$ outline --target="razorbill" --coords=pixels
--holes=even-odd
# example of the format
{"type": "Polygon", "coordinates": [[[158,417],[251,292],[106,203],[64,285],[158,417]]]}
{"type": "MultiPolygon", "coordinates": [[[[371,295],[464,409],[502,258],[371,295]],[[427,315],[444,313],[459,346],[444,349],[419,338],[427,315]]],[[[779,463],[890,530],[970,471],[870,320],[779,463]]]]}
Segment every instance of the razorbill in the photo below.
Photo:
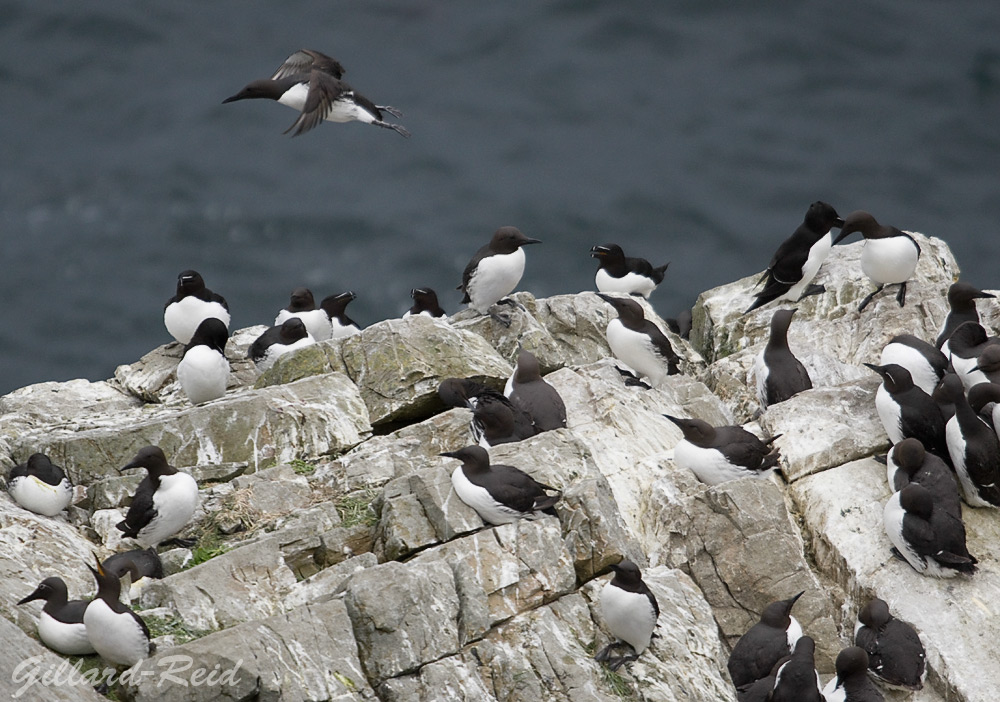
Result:
{"type": "Polygon", "coordinates": [[[518,354],[514,370],[505,387],[504,393],[514,406],[527,413],[538,432],[547,431],[566,427],[567,417],[565,404],[557,390],[542,378],[537,357],[529,351],[522,349],[518,354]]]}
{"type": "Polygon", "coordinates": [[[961,383],[953,373],[942,381],[941,393],[955,405],[955,414],[948,422],[946,428],[946,441],[952,465],[955,469],[965,502],[974,507],[1000,507],[1000,441],[994,429],[982,421],[965,396],[961,383]]]}
{"type": "Polygon", "coordinates": [[[737,642],[730,655],[727,666],[734,685],[739,689],[767,676],[778,661],[790,654],[795,643],[802,635],[802,628],[791,612],[793,605],[805,593],[803,591],[789,599],[771,602],[764,608],[759,621],[750,628],[737,642]]]}
{"type": "Polygon", "coordinates": [[[753,371],[756,380],[757,398],[761,408],[765,409],[771,405],[786,401],[800,392],[812,388],[811,380],[805,367],[792,353],[788,345],[787,334],[795,309],[779,309],[772,314],[769,339],[763,350],[755,357],[753,371]]]}
{"type": "Polygon", "coordinates": [[[155,652],[155,644],[150,643],[150,633],[143,619],[120,601],[121,589],[120,580],[105,570],[97,558],[97,568],[87,566],[94,575],[98,585],[98,593],[84,611],[83,619],[88,637],[96,652],[105,660],[116,665],[132,666],[155,652]]]}
{"type": "Polygon", "coordinates": [[[674,459],[678,466],[691,470],[701,482],[712,485],[743,477],[764,475],[767,471],[778,467],[781,452],[771,445],[775,437],[762,441],[755,435],[739,426],[724,426],[714,427],[703,420],[695,418],[680,418],[665,414],[664,416],[680,428],[684,438],[674,447],[674,459]]]}
{"type": "Polygon", "coordinates": [[[182,345],[187,345],[201,322],[208,317],[220,319],[228,329],[230,318],[229,308],[225,299],[220,295],[207,288],[201,275],[193,270],[184,270],[178,276],[175,295],[166,302],[164,309],[164,323],[168,332],[182,345]]]}
{"type": "Polygon", "coordinates": [[[647,299],[652,291],[662,282],[669,263],[654,268],[646,259],[634,257],[626,257],[618,244],[605,244],[592,247],[591,256],[597,259],[599,264],[595,277],[595,284],[600,293],[617,293],[642,296],[647,299]]]}
{"type": "Polygon", "coordinates": [[[199,500],[198,487],[193,477],[169,465],[160,447],[150,445],[140,449],[132,461],[120,468],[119,472],[135,468],[146,468],[147,474],[138,485],[125,519],[116,525],[125,537],[133,538],[144,547],[154,547],[178,533],[187,525],[193,515],[199,500]]]}
{"type": "Polygon", "coordinates": [[[886,456],[887,476],[890,489],[897,491],[911,483],[920,484],[930,492],[936,505],[961,519],[961,497],[954,473],[948,464],[933,454],[926,452],[920,441],[915,438],[906,438],[893,446],[886,456]]]}
{"type": "Polygon", "coordinates": [[[842,227],[844,223],[832,206],[824,202],[818,201],[811,204],[802,223],[779,247],[772,258],[766,271],[757,284],[765,283],[763,289],[755,295],[755,299],[744,315],[774,300],[788,300],[795,302],[803,297],[824,292],[825,288],[821,285],[809,286],[832,248],[831,231],[832,227],[842,227]]]}
{"type": "Polygon", "coordinates": [[[955,372],[961,380],[966,389],[988,380],[987,375],[977,368],[981,354],[989,347],[1000,345],[1000,337],[989,337],[983,326],[977,322],[964,322],[956,328],[943,345],[942,350],[949,359],[955,372]]]}
{"type": "Polygon", "coordinates": [[[86,655],[94,653],[95,649],[88,638],[83,618],[89,602],[82,600],[68,600],[68,592],[64,581],[58,577],[48,577],[41,582],[33,592],[19,601],[17,605],[23,605],[31,601],[40,599],[45,601],[38,620],[37,627],[39,638],[48,648],[65,655],[86,655]]]}
{"type": "Polygon", "coordinates": [[[413,305],[403,314],[403,318],[422,315],[434,318],[447,316],[445,310],[440,306],[436,292],[430,288],[425,287],[411,289],[410,295],[413,300],[413,305]]]}
{"type": "Polygon", "coordinates": [[[914,383],[928,394],[932,394],[939,381],[943,378],[949,367],[949,360],[938,348],[911,334],[903,334],[893,337],[881,352],[879,365],[897,364],[908,370],[914,383]]]}
{"type": "Polygon", "coordinates": [[[481,314],[488,314],[491,307],[499,302],[513,291],[523,275],[525,264],[525,254],[522,247],[531,244],[542,243],[538,240],[526,237],[517,227],[505,226],[496,230],[488,244],[479,249],[464,269],[462,283],[456,288],[464,293],[462,301],[481,314]]]}
{"type": "Polygon", "coordinates": [[[299,117],[284,133],[293,132],[292,136],[303,134],[325,120],[340,123],[357,121],[393,130],[405,137],[410,137],[410,132],[402,126],[384,120],[383,110],[397,118],[403,114],[391,106],[378,106],[341,80],[344,70],[337,61],[317,51],[304,49],[291,54],[268,79],[252,81],[236,94],[224,100],[222,104],[245,99],[271,99],[301,112],[299,117]]]}
{"type": "Polygon", "coordinates": [[[886,533],[895,548],[895,552],[905,560],[919,573],[940,578],[949,578],[961,573],[970,575],[975,573],[977,560],[967,551],[965,529],[962,521],[935,505],[931,493],[918,483],[911,483],[892,495],[884,507],[883,520],[886,533]]]}
{"type": "Polygon", "coordinates": [[[914,437],[920,440],[925,449],[946,460],[950,460],[945,435],[945,421],[937,402],[930,396],[914,384],[909,371],[897,364],[882,366],[866,363],[866,367],[879,374],[883,382],[876,391],[875,405],[882,424],[892,444],[896,444],[905,438],[914,437]]]}
{"type": "Polygon", "coordinates": [[[994,298],[993,294],[982,291],[967,283],[959,281],[952,284],[949,288],[947,295],[949,306],[949,311],[941,328],[935,344],[939,350],[959,325],[968,321],[979,323],[979,316],[975,300],[994,298]]]}
{"type": "Polygon", "coordinates": [[[177,366],[176,373],[178,381],[191,404],[198,405],[224,396],[230,375],[230,365],[225,356],[225,348],[229,337],[228,330],[221,320],[214,318],[207,318],[201,322],[185,349],[184,356],[177,366]]]}
{"type": "Polygon", "coordinates": [[[247,356],[253,361],[260,372],[268,370],[280,356],[295,350],[314,344],[314,340],[308,332],[302,320],[297,317],[293,317],[286,320],[279,326],[271,326],[250,345],[247,356]]]}
{"type": "Polygon", "coordinates": [[[801,636],[793,645],[790,657],[778,667],[773,688],[768,699],[772,702],[824,702],[819,676],[814,663],[815,643],[810,636],[801,636]]]}
{"type": "Polygon", "coordinates": [[[640,569],[630,560],[624,559],[616,565],[609,566],[615,575],[602,587],[600,598],[601,611],[606,626],[615,639],[594,656],[595,660],[609,663],[610,670],[615,671],[627,662],[636,660],[649,645],[659,616],[659,607],[655,596],[642,579],[640,569]],[[611,658],[611,651],[626,645],[632,648],[633,654],[611,658]]]}
{"type": "Polygon", "coordinates": [[[552,496],[547,493],[556,489],[541,483],[517,468],[499,464],[491,465],[488,453],[484,448],[474,445],[452,452],[447,452],[439,455],[460,460],[462,464],[452,472],[452,484],[456,493],[463,502],[473,508],[485,522],[494,526],[513,522],[519,519],[537,519],[544,515],[557,516],[553,507],[561,497],[561,491],[552,496]]]}
{"type": "Polygon", "coordinates": [[[883,702],[884,698],[882,694],[868,677],[869,657],[866,651],[858,646],[852,646],[842,650],[837,656],[835,664],[836,674],[823,689],[823,696],[826,702],[883,702]]]}
{"type": "Polygon", "coordinates": [[[911,234],[891,226],[880,225],[870,213],[863,211],[855,211],[844,218],[844,224],[833,244],[856,232],[861,233],[865,240],[861,256],[862,270],[878,288],[863,299],[858,309],[860,313],[886,285],[900,285],[896,299],[900,306],[904,306],[907,282],[914,275],[921,249],[911,234]]]}
{"type": "Polygon", "coordinates": [[[297,317],[303,321],[309,334],[318,342],[328,340],[331,335],[331,326],[330,317],[322,307],[317,307],[312,291],[305,287],[298,287],[291,292],[289,305],[278,311],[273,326],[279,326],[292,317],[297,317]]]}
{"type": "Polygon", "coordinates": [[[35,453],[30,456],[26,462],[11,468],[6,481],[9,493],[16,503],[29,511],[46,516],[55,516],[67,508],[72,503],[74,490],[72,484],[61,467],[52,463],[44,453],[35,453]]]}
{"type": "Polygon", "coordinates": [[[609,303],[618,312],[618,317],[610,320],[606,330],[606,337],[610,348],[615,357],[632,370],[640,378],[648,378],[652,386],[662,385],[667,376],[679,373],[678,364],[680,359],[662,330],[651,321],[645,319],[642,307],[635,301],[628,298],[614,297],[598,292],[599,297],[609,303]]]}
{"type": "Polygon", "coordinates": [[[926,654],[917,632],[908,624],[893,617],[886,602],[875,597],[859,611],[854,631],[854,642],[867,652],[869,669],[874,676],[889,687],[916,691],[922,689],[925,672],[926,654]]]}
{"type": "Polygon", "coordinates": [[[333,339],[344,338],[359,333],[360,329],[359,325],[346,314],[347,305],[358,297],[352,290],[340,293],[328,296],[321,301],[320,305],[329,318],[330,328],[330,333],[328,338],[333,339]]]}

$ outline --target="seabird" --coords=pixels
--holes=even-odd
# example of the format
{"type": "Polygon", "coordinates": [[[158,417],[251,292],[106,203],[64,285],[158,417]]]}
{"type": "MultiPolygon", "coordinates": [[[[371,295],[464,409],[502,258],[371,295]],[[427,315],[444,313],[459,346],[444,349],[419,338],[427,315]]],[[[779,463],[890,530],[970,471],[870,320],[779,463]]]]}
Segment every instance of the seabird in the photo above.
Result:
{"type": "Polygon", "coordinates": [[[949,366],[949,360],[938,348],[911,334],[902,334],[894,337],[882,350],[879,361],[880,365],[898,364],[908,370],[914,383],[928,394],[932,394],[938,383],[945,375],[949,366]]]}
{"type": "Polygon", "coordinates": [[[926,452],[920,441],[915,438],[906,438],[893,446],[886,457],[887,475],[890,489],[897,492],[910,483],[920,484],[930,492],[936,505],[961,520],[961,501],[958,484],[951,468],[941,459],[933,454],[926,452]]]}
{"type": "Polygon", "coordinates": [[[314,344],[315,340],[310,336],[302,320],[297,317],[293,317],[288,319],[279,326],[273,326],[268,329],[251,344],[248,351],[248,358],[252,359],[261,373],[268,370],[280,356],[295,350],[314,344]]]}
{"type": "Polygon", "coordinates": [[[69,601],[67,587],[60,577],[48,577],[42,581],[32,593],[19,601],[17,605],[22,605],[34,600],[43,599],[45,603],[40,613],[37,626],[39,638],[47,647],[61,654],[78,656],[91,654],[96,651],[87,636],[86,627],[83,620],[89,601],[81,600],[69,601]]]}
{"type": "Polygon", "coordinates": [[[836,674],[822,691],[826,702],[883,702],[884,698],[882,694],[868,677],[869,657],[866,651],[857,645],[843,649],[838,655],[835,664],[836,674]]]}
{"type": "Polygon", "coordinates": [[[515,368],[505,387],[505,394],[514,406],[527,413],[538,432],[547,431],[566,427],[567,419],[565,403],[556,389],[542,378],[539,363],[535,355],[529,351],[522,349],[517,356],[515,368]]]}
{"type": "Polygon", "coordinates": [[[185,349],[183,358],[179,363],[176,370],[177,379],[189,401],[195,406],[224,396],[230,376],[230,365],[225,356],[225,348],[229,336],[227,327],[218,318],[207,318],[201,322],[185,349]]]}
{"type": "Polygon", "coordinates": [[[284,132],[297,136],[306,132],[325,120],[340,123],[357,121],[393,130],[405,137],[410,137],[410,132],[402,126],[384,120],[383,110],[397,118],[403,114],[391,106],[380,106],[353,90],[342,78],[344,69],[337,61],[317,51],[304,49],[291,54],[268,79],[252,81],[236,94],[224,100],[222,104],[245,99],[271,99],[301,112],[299,118],[284,132]]]}
{"type": "Polygon", "coordinates": [[[946,460],[950,460],[945,437],[945,421],[936,401],[913,383],[910,373],[904,368],[896,364],[882,366],[866,363],[866,367],[879,374],[883,381],[876,392],[875,401],[877,412],[891,443],[895,444],[907,437],[919,438],[925,449],[946,460]]]}
{"type": "Polygon", "coordinates": [[[977,560],[969,554],[966,545],[966,536],[963,522],[934,504],[931,493],[919,484],[911,483],[891,496],[884,508],[883,519],[885,530],[897,553],[921,574],[941,578],[952,578],[960,572],[970,575],[975,572],[977,560]]]}
{"type": "Polygon", "coordinates": [[[539,431],[529,414],[505,398],[501,400],[491,394],[483,394],[476,398],[473,409],[472,432],[474,438],[481,447],[487,448],[501,444],[519,441],[536,435],[539,431]]]}
{"type": "Polygon", "coordinates": [[[875,291],[868,295],[858,307],[860,313],[886,285],[898,284],[900,288],[896,298],[900,306],[904,306],[907,282],[914,273],[920,253],[920,248],[911,234],[891,226],[880,225],[870,213],[863,211],[855,211],[844,218],[844,224],[833,244],[856,232],[861,233],[865,240],[861,256],[862,270],[877,287],[875,291]]]}
{"type": "Polygon", "coordinates": [[[948,422],[946,428],[946,440],[951,461],[959,480],[963,496],[967,504],[974,507],[1000,507],[1000,441],[994,429],[981,420],[965,396],[961,383],[953,373],[943,380],[939,392],[955,405],[955,414],[948,422]]]}
{"type": "Polygon", "coordinates": [[[654,268],[646,259],[634,257],[626,257],[618,244],[606,244],[592,247],[591,256],[597,259],[599,264],[595,277],[596,286],[599,292],[638,295],[648,299],[652,291],[662,282],[669,263],[654,268]]]}
{"type": "Polygon", "coordinates": [[[628,298],[614,297],[598,292],[599,297],[609,303],[618,312],[618,317],[609,321],[606,331],[606,337],[610,348],[615,357],[632,370],[640,378],[648,378],[653,387],[661,385],[667,376],[679,373],[678,364],[680,359],[662,330],[651,321],[645,319],[642,307],[635,301],[628,298]]]}
{"type": "Polygon", "coordinates": [[[764,282],[764,288],[755,295],[755,300],[744,314],[748,313],[774,300],[788,300],[795,302],[807,296],[824,292],[826,287],[819,285],[810,285],[832,248],[831,231],[832,227],[842,227],[844,223],[832,206],[819,200],[810,205],[803,221],[791,236],[779,246],[758,285],[764,282]]]}
{"type": "MultiPolygon", "coordinates": [[[[479,249],[464,269],[462,283],[456,288],[464,293],[462,301],[481,314],[487,314],[492,306],[498,303],[513,291],[522,277],[525,265],[525,254],[522,247],[531,244],[542,243],[538,240],[526,237],[517,227],[505,226],[496,230],[488,244],[479,249]]],[[[499,321],[503,323],[505,318],[500,317],[499,321]]],[[[509,325],[509,318],[505,323],[509,325]]]]}
{"type": "Polygon", "coordinates": [[[54,465],[44,453],[35,453],[30,456],[27,461],[12,468],[8,474],[7,485],[9,493],[16,503],[29,511],[46,516],[55,516],[67,508],[73,500],[74,488],[61,467],[54,465]]]}
{"type": "Polygon", "coordinates": [[[320,306],[326,313],[329,319],[330,330],[328,338],[333,339],[344,338],[359,333],[360,329],[359,325],[347,315],[346,310],[349,303],[356,299],[356,295],[352,290],[328,296],[322,300],[320,306]]]}
{"type": "Polygon", "coordinates": [[[977,368],[979,364],[979,358],[985,350],[991,346],[1000,345],[1000,337],[989,337],[982,325],[977,322],[965,322],[957,327],[942,347],[943,353],[948,357],[955,372],[961,380],[966,390],[979,383],[988,381],[987,375],[977,368]]]}
{"type": "Polygon", "coordinates": [[[128,601],[135,600],[150,580],[164,578],[164,572],[162,562],[154,547],[142,549],[135,549],[128,551],[114,554],[105,559],[102,563],[103,569],[120,580],[128,573],[131,579],[128,601]]]}
{"type": "Polygon", "coordinates": [[[959,325],[965,322],[972,322],[979,323],[979,316],[975,300],[980,299],[995,298],[993,294],[982,291],[967,283],[959,281],[952,284],[949,288],[947,295],[949,310],[935,344],[939,350],[959,325]]]}
{"type": "Polygon", "coordinates": [[[98,584],[97,596],[88,604],[83,616],[88,638],[98,654],[108,662],[118,665],[132,666],[155,652],[155,644],[150,643],[150,633],[143,619],[120,601],[120,582],[115,576],[104,570],[98,558],[96,569],[88,565],[98,584]]]}
{"type": "Polygon", "coordinates": [[[867,652],[869,669],[874,676],[888,686],[899,689],[918,690],[922,689],[925,672],[926,654],[917,632],[908,624],[892,616],[886,602],[875,597],[859,611],[854,633],[855,644],[867,652]]]}
{"type": "Polygon", "coordinates": [[[642,579],[640,570],[631,560],[623,559],[619,564],[610,566],[615,575],[603,586],[600,597],[601,611],[606,626],[615,639],[594,656],[596,661],[603,662],[610,661],[609,667],[613,672],[627,662],[636,660],[650,644],[659,614],[659,607],[655,596],[642,579]],[[611,652],[625,645],[630,646],[634,653],[611,659],[611,652]]]}
{"type": "Polygon", "coordinates": [[[452,484],[460,499],[475,510],[484,521],[492,525],[499,525],[513,522],[519,519],[537,519],[544,515],[557,516],[553,507],[561,497],[561,491],[552,496],[547,493],[556,489],[539,482],[519,469],[508,465],[490,464],[488,452],[480,446],[472,445],[459,450],[440,454],[445,457],[456,458],[463,463],[452,472],[452,484]]]}
{"type": "Polygon", "coordinates": [[[978,384],[969,389],[967,397],[969,403],[973,410],[993,427],[995,433],[1000,434],[998,430],[1000,426],[1000,384],[988,382],[978,384]],[[989,414],[984,417],[984,410],[992,404],[989,414]]]}
{"type": "Polygon", "coordinates": [[[795,643],[802,635],[802,629],[799,623],[791,614],[792,607],[805,591],[788,599],[771,602],[764,608],[759,621],[750,628],[737,642],[730,655],[727,666],[734,685],[739,689],[767,676],[778,661],[790,654],[795,643]]]}
{"type": "Polygon", "coordinates": [[[963,379],[963,384],[968,390],[978,384],[985,383],[1000,383],[1000,344],[987,344],[978,355],[975,365],[970,368],[963,379]]]}
{"type": "Polygon", "coordinates": [[[150,445],[140,449],[132,461],[120,468],[119,472],[135,468],[146,468],[147,474],[138,485],[125,519],[116,525],[125,537],[133,538],[144,547],[154,547],[178,533],[188,524],[197,506],[199,497],[197,484],[191,476],[169,465],[160,447],[150,445]]]}
{"type": "Polygon", "coordinates": [[[740,426],[724,426],[714,427],[703,420],[695,418],[681,418],[663,415],[680,428],[684,438],[674,447],[674,459],[678,466],[691,470],[701,482],[712,485],[743,477],[764,475],[767,471],[778,467],[781,452],[771,444],[777,436],[764,441],[740,426]]]}
{"type": "Polygon", "coordinates": [[[801,636],[794,644],[789,659],[779,666],[775,679],[775,683],[769,698],[770,702],[824,702],[820,681],[814,663],[815,642],[810,636],[801,636]]]}
{"type": "Polygon", "coordinates": [[[176,294],[166,302],[164,309],[164,323],[168,332],[182,345],[189,344],[193,335],[203,320],[210,317],[220,319],[228,329],[230,318],[229,308],[225,299],[220,295],[207,288],[201,275],[193,270],[184,270],[178,276],[176,290],[176,294]]]}
{"type": "Polygon", "coordinates": [[[297,317],[303,321],[309,334],[318,342],[328,340],[331,335],[331,326],[330,317],[322,307],[317,307],[312,291],[305,287],[298,287],[291,292],[289,305],[279,311],[274,321],[274,326],[279,326],[292,317],[297,317]]]}
{"type": "Polygon", "coordinates": [[[787,334],[795,309],[780,309],[774,312],[770,324],[770,334],[766,347],[755,357],[754,366],[758,401],[763,409],[789,399],[800,392],[812,388],[811,380],[805,367],[792,353],[788,345],[787,334]]]}
{"type": "Polygon", "coordinates": [[[446,312],[439,304],[436,292],[430,288],[415,288],[411,290],[410,295],[413,300],[413,305],[403,314],[403,318],[422,315],[434,318],[446,316],[446,312]]]}

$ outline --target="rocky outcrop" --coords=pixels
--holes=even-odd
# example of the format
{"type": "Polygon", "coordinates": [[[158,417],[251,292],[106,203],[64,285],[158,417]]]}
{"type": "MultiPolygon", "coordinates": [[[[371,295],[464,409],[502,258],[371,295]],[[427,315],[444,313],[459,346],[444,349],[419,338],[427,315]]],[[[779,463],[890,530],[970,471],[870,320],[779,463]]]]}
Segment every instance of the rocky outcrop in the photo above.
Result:
{"type": "MultiPolygon", "coordinates": [[[[805,591],[794,613],[817,645],[816,664],[826,681],[838,651],[849,642],[857,609],[871,595],[887,599],[895,615],[915,625],[928,651],[928,681],[915,702],[983,702],[995,698],[1000,661],[993,645],[1000,523],[993,511],[965,509],[970,549],[980,562],[979,574],[946,582],[925,578],[890,556],[880,511],[889,494],[883,467],[870,458],[889,446],[872,404],[878,378],[860,364],[876,360],[883,344],[897,332],[933,338],[946,309],[945,292],[958,270],[943,242],[918,236],[923,254],[904,309],[886,294],[858,315],[857,304],[872,288],[858,266],[861,244],[837,247],[819,275],[829,292],[799,302],[788,343],[809,369],[815,387],[761,413],[753,391],[752,360],[765,342],[773,304],[744,316],[756,276],[702,294],[695,308],[691,345],[669,333],[685,371],[653,390],[624,385],[603,337],[611,308],[590,292],[542,299],[518,292],[509,327],[466,310],[447,320],[386,320],[350,337],[288,353],[261,377],[244,356],[258,329],[236,331],[229,343],[235,370],[226,397],[192,408],[177,389],[178,345],[164,345],[102,383],[45,383],[0,398],[0,459],[10,466],[37,450],[46,451],[88,490],[66,514],[52,519],[28,514],[0,495],[2,637],[16,650],[32,651],[38,605],[14,604],[48,574],[64,577],[74,597],[93,592],[88,559],[127,547],[115,528],[140,477],[116,473],[141,444],[156,443],[199,483],[203,503],[186,531],[198,544],[164,553],[168,576],[138,588],[132,605],[147,617],[161,650],[143,665],[151,674],[118,691],[134,700],[282,699],[287,700],[736,700],[725,666],[729,649],[770,601],[805,591]],[[568,407],[568,427],[490,449],[492,462],[513,465],[563,492],[552,516],[492,528],[456,496],[450,481],[457,462],[439,455],[471,444],[468,409],[444,410],[435,393],[441,379],[459,375],[502,387],[519,346],[531,350],[568,407]],[[713,424],[743,423],[758,435],[780,435],[781,468],[770,475],[707,486],[672,462],[681,431],[662,414],[699,417],[713,424]],[[609,566],[625,556],[639,564],[661,610],[656,638],[639,659],[614,674],[591,659],[609,640],[598,603],[609,566]]],[[[1000,304],[983,305],[986,323],[1000,321],[1000,304]]],[[[646,316],[667,329],[647,302],[646,316]]]]}

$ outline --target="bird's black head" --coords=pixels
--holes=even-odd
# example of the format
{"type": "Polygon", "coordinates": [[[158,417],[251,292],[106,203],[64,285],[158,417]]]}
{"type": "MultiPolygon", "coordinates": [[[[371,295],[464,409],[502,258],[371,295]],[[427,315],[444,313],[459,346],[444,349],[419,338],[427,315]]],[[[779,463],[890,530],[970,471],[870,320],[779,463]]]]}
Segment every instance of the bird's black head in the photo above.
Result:
{"type": "Polygon", "coordinates": [[[303,287],[298,287],[291,292],[289,305],[286,309],[290,312],[300,312],[311,311],[315,309],[315,302],[313,294],[310,289],[303,287]]]}
{"type": "Polygon", "coordinates": [[[874,234],[880,229],[880,225],[870,213],[859,210],[851,213],[844,218],[842,227],[840,232],[833,242],[835,244],[839,242],[851,234],[859,231],[863,236],[867,238],[874,234]]]}
{"type": "Polygon", "coordinates": [[[217,351],[223,355],[225,351],[225,347],[229,337],[228,329],[223,321],[214,317],[208,317],[201,322],[197,328],[185,350],[185,352],[193,347],[200,345],[206,346],[217,351]]]}
{"type": "Polygon", "coordinates": [[[205,288],[205,284],[201,275],[196,271],[190,269],[181,272],[178,276],[177,281],[177,293],[179,296],[190,295],[199,292],[205,288]]]}
{"type": "Polygon", "coordinates": [[[842,228],[845,222],[831,205],[822,201],[816,201],[810,205],[805,216],[805,222],[808,227],[816,232],[828,232],[832,227],[842,228]]]}
{"type": "Polygon", "coordinates": [[[504,226],[495,231],[490,243],[490,249],[494,252],[500,254],[508,254],[512,253],[522,246],[530,244],[541,243],[540,240],[527,237],[516,227],[508,226],[504,226]]]}
{"type": "Polygon", "coordinates": [[[20,600],[17,604],[22,605],[34,600],[42,599],[47,601],[54,596],[58,596],[61,592],[65,600],[67,589],[65,584],[59,577],[50,577],[43,580],[31,594],[20,600]]]}
{"type": "Polygon", "coordinates": [[[663,415],[681,429],[686,440],[697,446],[705,447],[709,443],[715,438],[715,429],[709,423],[697,418],[680,418],[665,414],[663,415]]]}
{"type": "Polygon", "coordinates": [[[223,104],[246,99],[278,99],[287,90],[287,86],[283,87],[279,82],[268,79],[254,80],[236,94],[229,97],[223,100],[223,104]]]}
{"type": "Polygon", "coordinates": [[[641,582],[641,571],[635,563],[628,559],[624,559],[617,564],[614,564],[608,567],[615,573],[613,580],[616,584],[631,585],[636,585],[641,582]]]}
{"type": "Polygon", "coordinates": [[[489,456],[487,450],[477,445],[471,445],[453,452],[444,452],[439,456],[455,458],[463,462],[463,469],[475,471],[486,471],[489,467],[489,456]]]}
{"type": "Polygon", "coordinates": [[[596,293],[599,297],[607,302],[614,307],[623,322],[630,321],[639,321],[644,320],[644,314],[641,306],[635,301],[628,298],[616,297],[602,293],[596,293]]]}
{"type": "Polygon", "coordinates": [[[170,474],[175,472],[173,468],[169,466],[162,450],[158,446],[150,445],[139,450],[132,461],[118,469],[121,472],[130,469],[142,467],[146,469],[150,475],[160,476],[170,474]]]}
{"type": "Polygon", "coordinates": [[[611,243],[607,244],[594,246],[590,251],[591,253],[591,257],[600,259],[611,258],[624,258],[623,250],[616,244],[611,243]]]}
{"type": "Polygon", "coordinates": [[[874,598],[859,611],[858,620],[866,626],[877,629],[881,627],[890,620],[891,617],[887,603],[879,598],[874,598]]]}
{"type": "Polygon", "coordinates": [[[291,317],[283,322],[280,328],[280,339],[282,344],[291,344],[304,338],[309,334],[303,321],[297,317],[291,317]]]}
{"type": "Polygon", "coordinates": [[[353,291],[348,291],[337,294],[328,296],[321,301],[321,307],[331,318],[338,317],[344,313],[349,303],[358,297],[353,291]]]}

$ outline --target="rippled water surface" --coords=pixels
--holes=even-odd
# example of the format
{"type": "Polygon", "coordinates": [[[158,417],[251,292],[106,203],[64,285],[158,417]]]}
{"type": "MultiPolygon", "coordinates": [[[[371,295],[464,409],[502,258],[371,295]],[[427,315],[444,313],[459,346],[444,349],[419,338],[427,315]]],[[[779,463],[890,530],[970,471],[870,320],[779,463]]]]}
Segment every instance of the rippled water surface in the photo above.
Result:
{"type": "Polygon", "coordinates": [[[656,263],[672,260],[667,280],[651,301],[667,317],[692,303],[700,290],[760,271],[814,199],[826,199],[843,213],[866,208],[881,221],[947,239],[970,283],[996,288],[1000,245],[1000,3],[880,2],[815,3],[615,2],[249,2],[0,3],[0,117],[3,139],[1,163],[0,393],[33,382],[84,377],[98,380],[168,339],[161,311],[181,269],[196,268],[231,304],[234,328],[271,322],[293,287],[306,284],[320,296],[353,288],[352,316],[364,325],[404,312],[412,286],[435,287],[448,311],[459,309],[457,286],[466,261],[499,225],[512,224],[545,243],[530,249],[522,288],[541,296],[593,288],[592,245],[611,241],[656,263]],[[265,100],[220,104],[250,80],[268,76],[289,53],[306,46],[338,57],[357,91],[403,110],[412,139],[362,124],[325,124],[298,139],[282,135],[297,115],[265,100]]]}

